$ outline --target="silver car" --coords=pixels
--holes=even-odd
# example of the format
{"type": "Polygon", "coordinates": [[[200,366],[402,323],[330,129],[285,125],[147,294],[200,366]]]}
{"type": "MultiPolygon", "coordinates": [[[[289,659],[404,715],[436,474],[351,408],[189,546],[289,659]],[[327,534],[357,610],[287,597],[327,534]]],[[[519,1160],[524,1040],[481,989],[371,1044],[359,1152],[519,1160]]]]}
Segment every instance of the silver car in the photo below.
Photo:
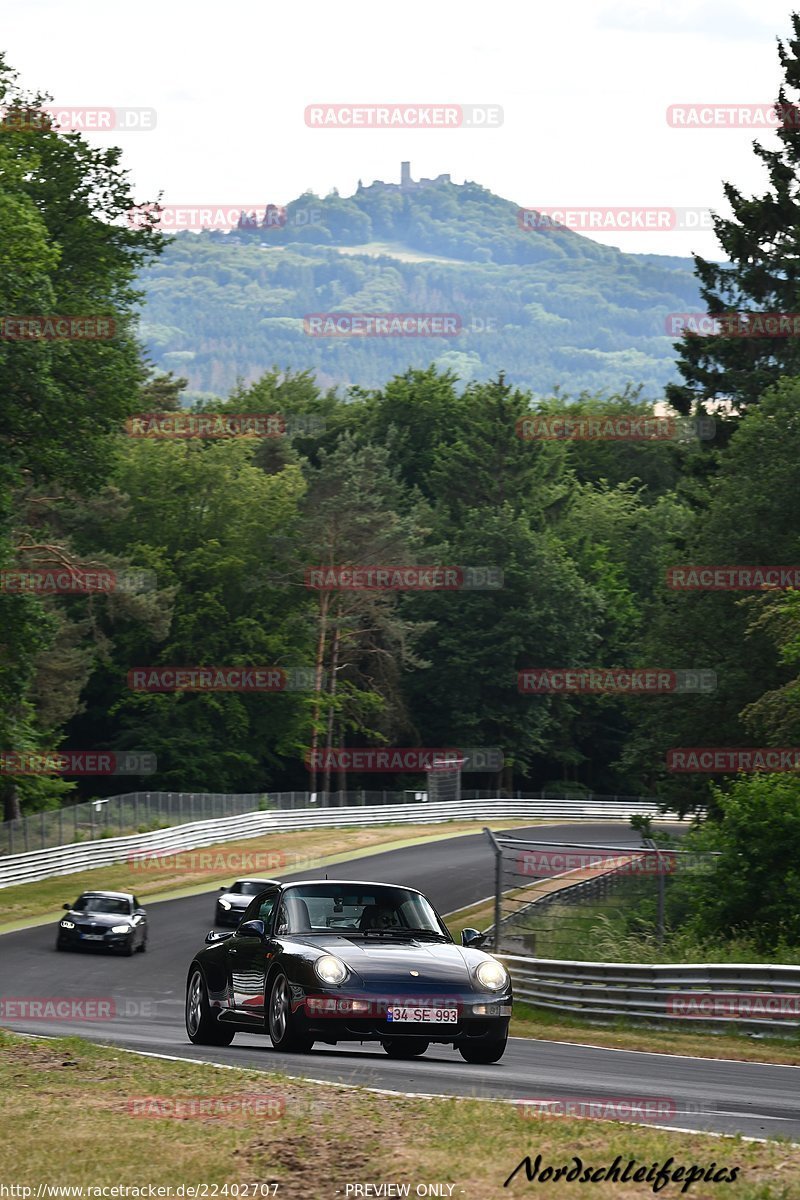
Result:
{"type": "Polygon", "coordinates": [[[243,914],[253,897],[266,888],[276,884],[276,880],[250,879],[237,880],[231,886],[224,885],[219,889],[220,893],[216,901],[215,918],[215,925],[233,927],[237,926],[243,914]]]}

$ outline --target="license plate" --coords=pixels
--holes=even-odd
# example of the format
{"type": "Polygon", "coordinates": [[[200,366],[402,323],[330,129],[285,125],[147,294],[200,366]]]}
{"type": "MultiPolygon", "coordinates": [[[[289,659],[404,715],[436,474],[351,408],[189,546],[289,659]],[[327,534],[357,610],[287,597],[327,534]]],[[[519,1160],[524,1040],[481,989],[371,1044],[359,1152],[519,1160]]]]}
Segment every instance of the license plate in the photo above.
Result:
{"type": "Polygon", "coordinates": [[[100,941],[104,940],[104,935],[100,934],[82,934],[81,937],[85,940],[100,941]]]}
{"type": "Polygon", "coordinates": [[[387,1021],[398,1023],[408,1022],[413,1023],[458,1023],[458,1010],[454,1008],[410,1008],[394,1006],[387,1009],[387,1021]]]}

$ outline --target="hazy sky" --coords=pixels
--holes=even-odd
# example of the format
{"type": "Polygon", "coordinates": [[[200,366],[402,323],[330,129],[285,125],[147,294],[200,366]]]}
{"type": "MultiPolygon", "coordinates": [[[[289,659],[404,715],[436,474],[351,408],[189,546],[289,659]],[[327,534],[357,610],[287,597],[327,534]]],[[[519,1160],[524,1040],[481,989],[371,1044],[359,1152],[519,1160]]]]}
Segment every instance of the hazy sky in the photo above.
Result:
{"type": "MultiPolygon", "coordinates": [[[[715,208],[722,204],[720,180],[729,179],[746,191],[761,189],[764,177],[749,148],[754,135],[771,144],[774,134],[738,128],[680,129],[667,124],[667,107],[676,103],[770,104],[780,80],[775,38],[789,34],[789,7],[774,0],[747,6],[729,0],[607,3],[603,0],[524,4],[521,0],[405,0],[402,4],[357,0],[342,4],[307,0],[291,5],[168,0],[156,5],[129,5],[101,0],[24,0],[5,5],[1,46],[27,87],[49,90],[59,104],[153,107],[158,111],[155,131],[92,135],[98,142],[122,144],[139,200],[153,199],[162,190],[167,204],[282,204],[307,189],[351,194],[358,180],[397,180],[400,160],[411,159],[414,178],[449,172],[456,183],[470,178],[523,206],[715,208]],[[505,111],[503,125],[494,129],[316,129],[305,126],[304,111],[312,103],[497,104],[505,111]]],[[[712,236],[691,229],[593,235],[632,251],[720,256],[712,236]]]]}

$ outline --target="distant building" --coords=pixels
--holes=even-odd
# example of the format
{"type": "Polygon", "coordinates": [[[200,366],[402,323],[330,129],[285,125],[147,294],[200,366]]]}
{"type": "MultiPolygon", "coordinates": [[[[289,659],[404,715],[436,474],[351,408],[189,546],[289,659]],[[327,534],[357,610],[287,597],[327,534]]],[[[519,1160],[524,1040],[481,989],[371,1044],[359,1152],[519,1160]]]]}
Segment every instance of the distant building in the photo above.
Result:
{"type": "MultiPolygon", "coordinates": [[[[423,178],[418,181],[413,180],[411,174],[411,165],[409,161],[403,161],[401,165],[400,184],[386,183],[381,180],[375,180],[371,186],[372,190],[378,188],[382,190],[403,192],[415,190],[443,183],[451,183],[450,173],[444,173],[434,178],[423,178]]],[[[357,193],[366,190],[359,179],[357,193]]]]}

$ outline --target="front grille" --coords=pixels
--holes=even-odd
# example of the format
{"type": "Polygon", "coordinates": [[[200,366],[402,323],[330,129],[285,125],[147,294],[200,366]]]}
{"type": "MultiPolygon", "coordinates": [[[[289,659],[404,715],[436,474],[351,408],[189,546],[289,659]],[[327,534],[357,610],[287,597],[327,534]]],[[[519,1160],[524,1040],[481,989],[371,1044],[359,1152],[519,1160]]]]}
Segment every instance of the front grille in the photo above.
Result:
{"type": "Polygon", "coordinates": [[[370,1034],[381,1038],[410,1036],[429,1037],[442,1036],[455,1037],[463,1032],[463,1025],[459,1022],[452,1023],[392,1022],[363,1018],[365,1019],[346,1019],[346,1028],[353,1033],[370,1034]]]}

